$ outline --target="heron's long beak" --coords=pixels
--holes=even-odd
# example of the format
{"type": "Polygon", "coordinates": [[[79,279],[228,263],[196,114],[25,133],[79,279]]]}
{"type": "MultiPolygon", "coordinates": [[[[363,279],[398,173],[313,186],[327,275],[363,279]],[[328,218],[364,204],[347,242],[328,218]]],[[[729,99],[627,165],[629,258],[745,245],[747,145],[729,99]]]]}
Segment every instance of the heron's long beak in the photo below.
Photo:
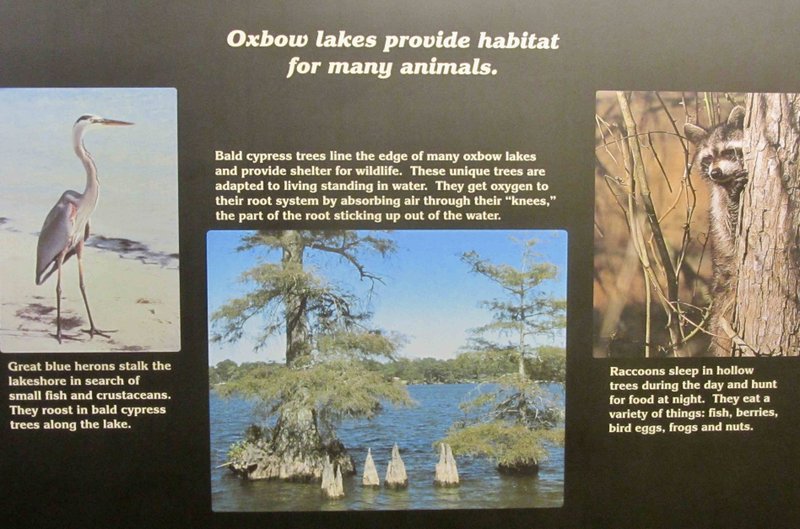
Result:
{"type": "Polygon", "coordinates": [[[101,123],[99,124],[115,126],[134,125],[134,123],[117,120],[109,119],[104,119],[98,123],[101,123]]]}

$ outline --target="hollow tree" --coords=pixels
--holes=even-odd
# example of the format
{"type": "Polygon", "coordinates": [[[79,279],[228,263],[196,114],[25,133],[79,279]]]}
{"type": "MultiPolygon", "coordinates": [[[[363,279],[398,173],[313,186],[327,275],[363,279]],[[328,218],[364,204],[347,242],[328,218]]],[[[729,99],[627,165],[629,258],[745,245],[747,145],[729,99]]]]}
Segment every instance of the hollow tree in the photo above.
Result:
{"type": "Polygon", "coordinates": [[[800,94],[763,94],[757,93],[748,95],[744,142],[745,160],[749,174],[749,181],[742,195],[740,228],[737,243],[737,258],[739,266],[739,277],[735,307],[735,321],[728,330],[734,344],[734,353],[744,355],[781,355],[798,356],[800,352],[800,176],[797,158],[800,154],[800,94]]]}

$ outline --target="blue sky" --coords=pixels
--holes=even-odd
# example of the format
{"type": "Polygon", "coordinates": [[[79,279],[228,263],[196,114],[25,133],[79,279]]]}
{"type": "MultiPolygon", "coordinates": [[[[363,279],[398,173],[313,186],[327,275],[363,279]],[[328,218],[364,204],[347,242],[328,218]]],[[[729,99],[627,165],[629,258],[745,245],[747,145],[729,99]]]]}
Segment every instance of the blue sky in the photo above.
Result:
{"type": "MultiPolygon", "coordinates": [[[[469,330],[488,323],[492,314],[479,306],[480,302],[503,295],[498,287],[485,278],[472,273],[460,259],[462,253],[473,250],[494,262],[519,266],[523,249],[518,241],[533,239],[538,240],[535,250],[542,260],[556,265],[559,270],[558,279],[542,286],[544,290],[559,298],[566,299],[567,236],[565,231],[549,230],[404,230],[384,234],[396,242],[398,251],[386,258],[367,256],[363,261],[368,269],[384,278],[385,284],[377,284],[369,306],[374,315],[373,324],[382,329],[401,333],[409,340],[398,354],[410,358],[432,357],[453,359],[470,335],[469,330]]],[[[209,315],[228,300],[245,292],[247,287],[237,281],[240,274],[261,260],[274,262],[279,254],[262,251],[236,252],[243,231],[212,231],[207,233],[208,255],[208,287],[209,315]]],[[[258,333],[258,322],[254,321],[250,334],[235,344],[210,344],[209,361],[211,366],[227,357],[239,363],[246,361],[283,361],[284,342],[280,336],[271,339],[266,348],[255,353],[253,339],[258,333]]],[[[331,280],[343,282],[354,292],[365,294],[369,285],[359,281],[353,267],[332,256],[309,251],[305,263],[315,267],[331,280]]],[[[565,344],[563,335],[546,339],[548,343],[565,344]]]]}
{"type": "Polygon", "coordinates": [[[0,188],[0,216],[9,217],[16,229],[33,233],[38,232],[47,213],[67,188],[83,193],[86,181],[85,170],[72,149],[72,126],[81,115],[90,114],[135,123],[129,127],[100,127],[87,131],[83,142],[95,160],[101,185],[100,201],[92,217],[92,232],[110,237],[127,238],[145,243],[152,249],[170,253],[178,251],[177,94],[175,88],[0,88],[0,188]]]}

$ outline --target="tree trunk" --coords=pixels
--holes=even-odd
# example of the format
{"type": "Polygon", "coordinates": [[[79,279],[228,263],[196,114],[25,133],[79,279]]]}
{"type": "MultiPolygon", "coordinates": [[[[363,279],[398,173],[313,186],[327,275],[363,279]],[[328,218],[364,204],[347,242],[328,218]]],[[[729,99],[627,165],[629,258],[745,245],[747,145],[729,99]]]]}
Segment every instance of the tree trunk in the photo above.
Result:
{"type": "Polygon", "coordinates": [[[327,460],[344,475],[352,475],[356,473],[354,461],[340,441],[336,440],[324,445],[309,416],[303,415],[312,411],[303,409],[299,415],[286,413],[281,416],[274,436],[271,441],[266,439],[248,441],[237,455],[231,458],[230,467],[232,472],[249,480],[275,479],[289,481],[320,481],[325,464],[327,460]]]}
{"type": "MultiPolygon", "coordinates": [[[[308,341],[309,337],[308,322],[306,310],[307,306],[307,297],[300,292],[287,292],[285,301],[286,337],[286,362],[289,367],[308,352],[308,341]]],[[[303,267],[304,244],[301,233],[292,229],[283,232],[282,238],[284,239],[282,258],[281,262],[284,269],[292,267],[299,269],[303,267]]]]}
{"type": "Polygon", "coordinates": [[[527,375],[525,365],[525,357],[523,353],[525,349],[524,335],[521,333],[518,348],[518,373],[521,378],[527,378],[527,375]]]}
{"type": "MultiPolygon", "coordinates": [[[[231,470],[249,479],[279,479],[291,481],[311,481],[320,480],[327,460],[344,475],[355,474],[355,465],[342,443],[337,439],[325,444],[320,433],[314,407],[286,406],[281,412],[269,439],[261,439],[248,442],[240,456],[231,462],[231,470]]],[[[307,311],[308,299],[301,288],[297,291],[286,291],[284,301],[286,328],[286,364],[291,369],[301,359],[309,354],[309,329],[307,311]]],[[[286,229],[282,234],[282,267],[302,270],[305,245],[301,232],[286,229]]],[[[298,402],[308,402],[308,397],[303,388],[297,388],[298,402]]]]}
{"type": "Polygon", "coordinates": [[[525,304],[525,291],[523,290],[519,295],[520,320],[518,324],[518,348],[519,352],[518,363],[518,373],[521,378],[526,378],[525,359],[524,355],[525,347],[525,323],[527,318],[524,310],[525,304]]]}
{"type": "Polygon", "coordinates": [[[321,479],[326,459],[330,458],[334,469],[339,468],[346,475],[355,474],[355,467],[351,457],[347,455],[345,448],[339,441],[334,441],[329,445],[325,445],[318,430],[314,409],[302,408],[287,410],[280,416],[273,433],[269,463],[271,478],[298,481],[307,481],[321,479]]]}
{"type": "Polygon", "coordinates": [[[800,352],[800,201],[800,177],[798,173],[800,98],[797,94],[752,94],[747,98],[748,114],[745,124],[744,148],[750,180],[742,196],[740,229],[737,244],[737,261],[740,269],[736,300],[735,323],[732,328],[735,355],[786,355],[797,356],[800,352]]]}
{"type": "Polygon", "coordinates": [[[356,473],[354,461],[340,441],[334,440],[328,443],[324,443],[317,426],[317,420],[313,409],[300,406],[284,410],[271,433],[271,438],[249,441],[239,456],[231,461],[231,471],[250,479],[277,479],[291,481],[321,481],[326,461],[330,461],[334,469],[338,468],[343,475],[351,475],[356,473]]]}

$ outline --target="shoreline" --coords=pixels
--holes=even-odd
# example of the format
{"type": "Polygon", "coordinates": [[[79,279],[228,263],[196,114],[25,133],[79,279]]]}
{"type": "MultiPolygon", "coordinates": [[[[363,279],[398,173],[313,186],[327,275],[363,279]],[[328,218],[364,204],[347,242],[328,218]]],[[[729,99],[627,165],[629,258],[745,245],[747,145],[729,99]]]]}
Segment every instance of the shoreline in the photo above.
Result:
{"type": "Polygon", "coordinates": [[[62,344],[56,340],[56,273],[38,287],[34,281],[37,235],[22,232],[5,216],[0,223],[0,277],[4,278],[0,291],[0,353],[117,352],[180,351],[179,267],[178,255],[152,251],[145,245],[135,241],[92,235],[85,246],[83,261],[86,292],[97,328],[109,331],[107,337],[85,333],[81,330],[88,327],[88,320],[78,281],[77,258],[73,257],[64,263],[62,271],[62,344]]]}

